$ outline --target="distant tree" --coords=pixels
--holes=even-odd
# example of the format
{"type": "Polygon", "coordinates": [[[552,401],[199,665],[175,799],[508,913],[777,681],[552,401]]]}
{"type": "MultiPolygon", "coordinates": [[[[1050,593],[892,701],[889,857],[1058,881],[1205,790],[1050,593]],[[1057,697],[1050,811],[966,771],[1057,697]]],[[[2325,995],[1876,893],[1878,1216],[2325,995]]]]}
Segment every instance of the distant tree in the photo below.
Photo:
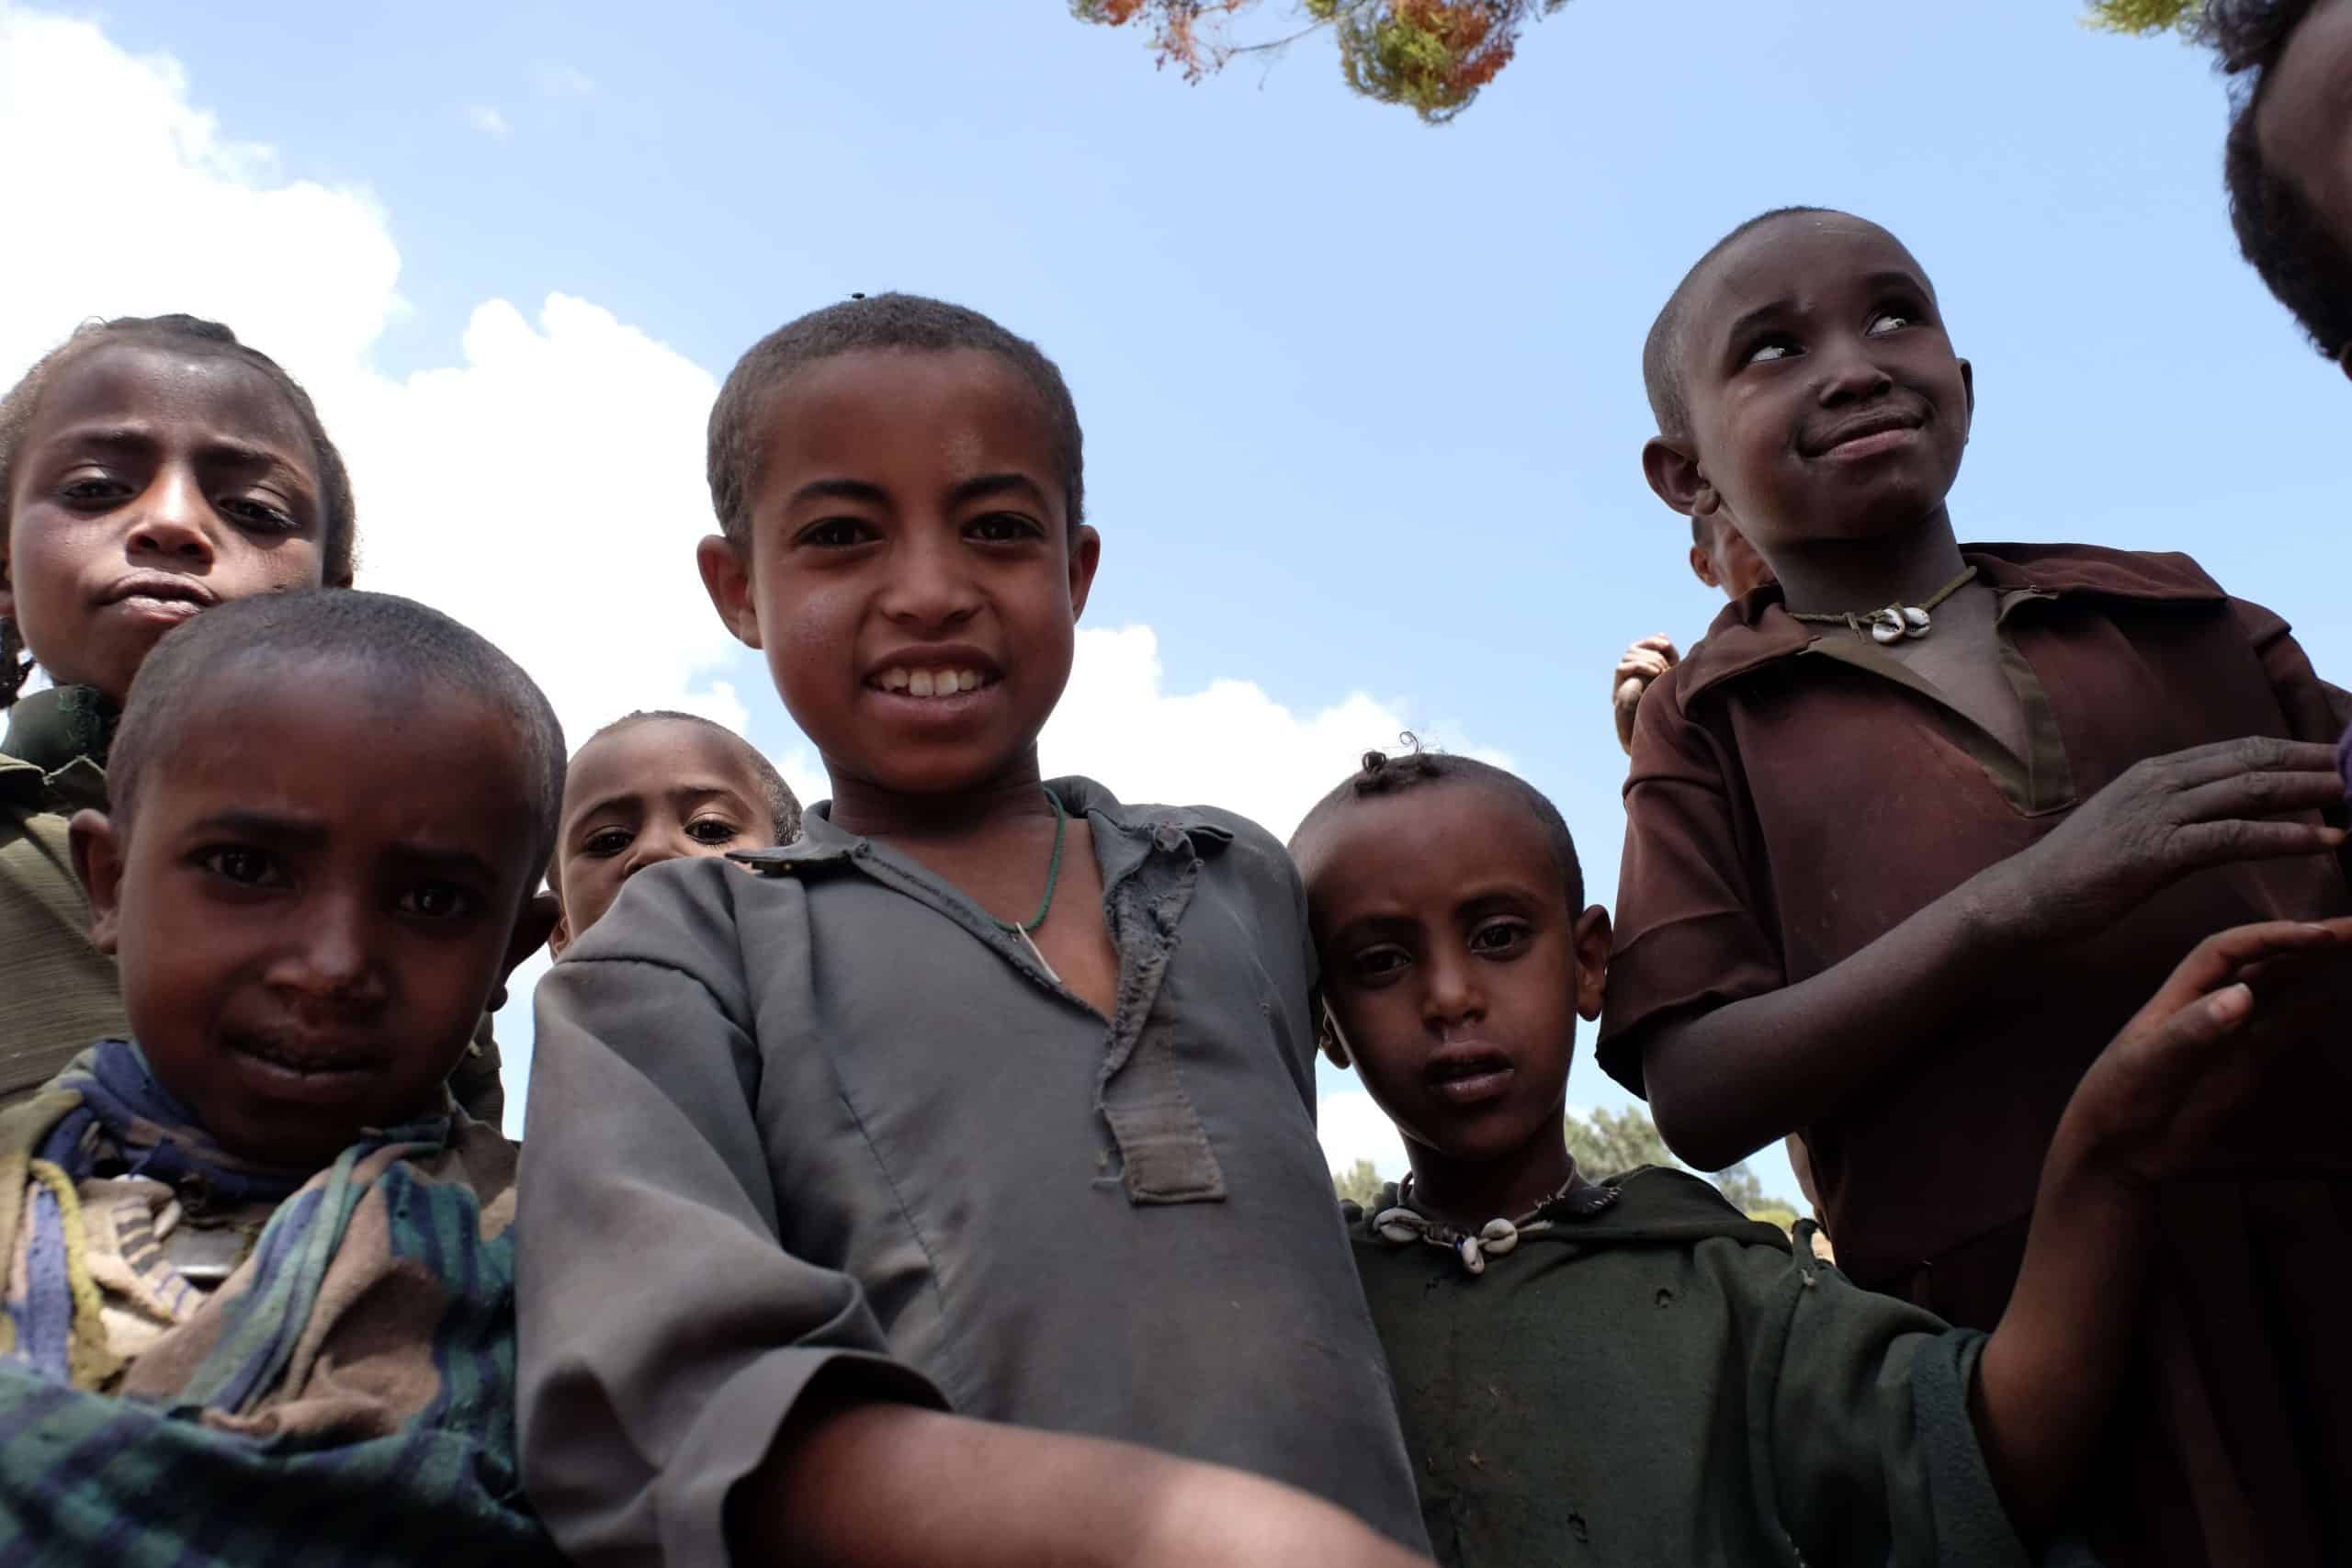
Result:
{"type": "Polygon", "coordinates": [[[1355,1202],[1367,1210],[1374,1206],[1385,1185],[1371,1161],[1359,1158],[1347,1172],[1334,1174],[1334,1186],[1340,1199],[1355,1202]]]}
{"type": "Polygon", "coordinates": [[[1295,0],[1294,26],[1246,39],[1237,33],[1237,18],[1257,8],[1261,0],[1070,0],[1072,13],[1079,20],[1114,27],[1136,25],[1148,34],[1159,65],[1175,67],[1194,84],[1243,56],[1274,54],[1316,32],[1329,31],[1336,41],[1342,73],[1351,89],[1378,102],[1408,107],[1427,123],[1443,123],[1462,112],[1510,62],[1525,24],[1559,9],[1566,0],[1295,0]]]}
{"type": "MultiPolygon", "coordinates": [[[[1588,1122],[1570,1114],[1564,1126],[1569,1149],[1579,1168],[1594,1179],[1647,1166],[1688,1169],[1671,1153],[1647,1115],[1637,1107],[1631,1106],[1613,1113],[1603,1107],[1593,1111],[1588,1122]]],[[[1768,1220],[1786,1229],[1793,1224],[1797,1210],[1788,1200],[1766,1194],[1758,1177],[1743,1161],[1710,1178],[1731,1203],[1752,1217],[1768,1220]]]]}
{"type": "Polygon", "coordinates": [[[2203,18],[2204,0],[2092,0],[2085,17],[2086,23],[2098,29],[2133,35],[2147,35],[2167,31],[2184,35],[2193,34],[2203,18]]]}

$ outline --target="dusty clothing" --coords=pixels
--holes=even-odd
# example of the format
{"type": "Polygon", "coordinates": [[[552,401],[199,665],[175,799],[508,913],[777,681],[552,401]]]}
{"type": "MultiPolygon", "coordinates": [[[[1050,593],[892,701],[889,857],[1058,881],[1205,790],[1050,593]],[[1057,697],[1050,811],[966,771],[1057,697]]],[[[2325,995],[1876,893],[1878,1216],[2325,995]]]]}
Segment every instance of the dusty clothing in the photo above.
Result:
{"type": "Polygon", "coordinates": [[[1591,1561],[1628,1568],[1715,1563],[1984,1568],[2030,1562],[1995,1494],[1968,1415],[1968,1391],[1984,1337],[1890,1297],[1860,1292],[1773,1226],[1746,1219],[1705,1182],[1679,1172],[1646,1168],[1611,1179],[1618,1201],[1590,1213],[1555,1204],[1551,1224],[1473,1276],[1450,1253],[1418,1241],[1390,1242],[1363,1215],[1351,1231],[1356,1258],[1392,1369],[1430,1536],[1443,1568],[1502,1568],[1591,1561]]]}
{"type": "MultiPolygon", "coordinates": [[[[2028,721],[2027,754],[2014,757],[1864,637],[1796,623],[1769,590],[1736,604],[1644,704],[1627,796],[1629,822],[1600,1061],[1639,1090],[1642,1043],[1654,1025],[1800,982],[1831,967],[1983,869],[2030,846],[2138,760],[2249,734],[2334,741],[2348,715],[2275,615],[2229,597],[2187,558],[2064,546],[1995,545],[1962,552],[1997,592],[2007,672],[2028,721]]],[[[2290,1564],[2352,1559],[2352,1406],[2310,1391],[2352,1386],[2352,1356],[2332,1317],[2352,1289],[2352,1145],[2340,1134],[2352,1078],[2342,1047],[2325,1044],[2290,1060],[2224,1157],[2249,1175],[2186,1188],[2169,1200],[2132,1430],[2150,1445],[2138,1491],[2148,1536],[2224,1560],[2290,1564]]],[[[2352,904],[2336,861],[2316,857],[2223,867],[2189,876],[2033,972],[1946,1017],[1917,1020],[1900,1069],[1803,1130],[1842,1263],[1859,1284],[1908,1295],[1953,1322],[1989,1328],[2013,1283],[2041,1159],[2069,1095],[2092,1059],[2199,939],[2244,921],[2345,914],[2352,904]]]]}
{"type": "Polygon", "coordinates": [[[472,1561],[552,1563],[555,1554],[522,1497],[514,1428],[513,1145],[457,1111],[375,1133],[322,1172],[277,1170],[224,1153],[153,1077],[135,1047],[113,1040],[89,1051],[28,1102],[0,1114],[0,1258],[6,1269],[0,1342],[0,1550],[63,1561],[168,1561],[198,1565],[472,1561]]]}
{"type": "Polygon", "coordinates": [[[560,1544],[580,1556],[720,1562],[727,1492],[763,1458],[787,1413],[819,1377],[877,1398],[937,1402],[978,1417],[1125,1440],[1265,1474],[1322,1495],[1416,1548],[1421,1530],[1386,1378],[1315,1135],[1309,949],[1300,883],[1280,845],[1247,821],[1212,810],[1125,807],[1089,780],[1049,785],[1090,826],[1120,969],[1116,1015],[1108,1021],[1051,980],[1026,949],[958,891],[888,847],[841,832],[818,807],[796,844],[738,857],[761,874],[705,858],[645,871],[540,985],[522,1204],[523,1429],[528,1486],[560,1544]]]}
{"type": "Polygon", "coordinates": [[[23,699],[8,711],[8,732],[0,746],[0,1107],[26,1099],[95,1040],[127,1033],[113,960],[90,945],[87,902],[72,866],[65,824],[75,810],[106,806],[104,772],[78,742],[87,726],[66,702],[67,694],[49,690],[23,699]]]}
{"type": "MultiPolygon", "coordinates": [[[[81,688],[43,690],[9,708],[6,741],[0,743],[0,1108],[22,1102],[96,1040],[128,1036],[115,963],[88,942],[89,908],[71,861],[66,825],[74,811],[107,808],[104,761],[114,718],[99,698],[81,688]]],[[[504,1114],[499,1057],[490,1017],[485,1014],[467,1055],[451,1076],[452,1090],[469,1115],[495,1128],[504,1114]]]]}

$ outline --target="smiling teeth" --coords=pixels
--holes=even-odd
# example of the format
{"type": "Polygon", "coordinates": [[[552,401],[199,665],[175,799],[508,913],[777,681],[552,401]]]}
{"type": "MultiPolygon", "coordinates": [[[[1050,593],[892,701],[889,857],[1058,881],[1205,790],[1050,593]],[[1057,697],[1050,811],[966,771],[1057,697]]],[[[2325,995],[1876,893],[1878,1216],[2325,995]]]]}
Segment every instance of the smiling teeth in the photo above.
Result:
{"type": "Polygon", "coordinates": [[[894,667],[882,672],[875,682],[885,691],[900,693],[918,697],[946,696],[976,690],[983,683],[978,672],[968,670],[910,670],[894,667]]]}

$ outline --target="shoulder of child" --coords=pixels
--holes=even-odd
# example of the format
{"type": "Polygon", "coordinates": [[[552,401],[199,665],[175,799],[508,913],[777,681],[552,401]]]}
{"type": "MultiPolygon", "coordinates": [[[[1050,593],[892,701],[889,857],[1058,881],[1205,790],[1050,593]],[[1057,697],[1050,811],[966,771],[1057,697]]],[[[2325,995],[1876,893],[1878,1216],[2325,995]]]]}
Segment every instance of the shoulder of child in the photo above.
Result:
{"type": "Polygon", "coordinates": [[[1961,546],[1963,555],[1990,556],[2019,570],[2033,587],[2057,592],[2078,591],[2151,599],[2221,600],[2225,591],[2191,556],[2178,552],[2135,551],[2086,544],[1993,542],[1961,546]]]}

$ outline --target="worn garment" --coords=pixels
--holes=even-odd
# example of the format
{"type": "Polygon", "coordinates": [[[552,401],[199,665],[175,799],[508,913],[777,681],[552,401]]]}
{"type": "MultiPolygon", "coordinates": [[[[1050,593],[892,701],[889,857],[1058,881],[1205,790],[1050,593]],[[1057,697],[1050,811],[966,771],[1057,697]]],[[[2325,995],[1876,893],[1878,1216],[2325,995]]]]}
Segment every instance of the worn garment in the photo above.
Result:
{"type": "MultiPolygon", "coordinates": [[[[0,748],[0,1107],[20,1103],[95,1040],[128,1035],[114,960],[90,944],[88,903],[72,865],[66,824],[76,810],[107,808],[104,763],[116,716],[108,705],[87,688],[71,687],[34,693],[8,709],[8,729],[0,748]]],[[[486,1013],[451,1079],[452,1090],[469,1115],[494,1127],[503,1120],[504,1099],[492,1019],[486,1013]]]]}
{"type": "Polygon", "coordinates": [[[721,860],[681,860],[644,871],[540,984],[522,1203],[522,1427],[527,1484],[559,1542],[582,1561],[722,1562],[724,1501],[816,1380],[874,1398],[943,1404],[974,1417],[1120,1439],[1261,1473],[1320,1495],[1416,1549],[1421,1530],[1386,1378],[1314,1132],[1312,963],[1300,883],[1281,846],[1255,826],[1221,811],[1123,806],[1097,784],[1073,777],[1047,786],[1091,830],[1120,969],[1116,1013],[1108,1021],[1052,980],[1029,951],[960,892],[889,846],[848,835],[816,807],[796,844],[721,860]]]}
{"type": "Polygon", "coordinates": [[[105,774],[86,750],[98,740],[99,722],[75,691],[51,690],[23,698],[9,710],[6,740],[0,742],[0,1106],[17,1102],[43,1084],[93,1040],[127,1033],[113,960],[89,943],[89,908],[71,862],[66,823],[75,810],[106,807],[105,774]]]}
{"type": "Polygon", "coordinates": [[[0,1558],[223,1565],[557,1562],[522,1496],[514,1427],[513,1145],[456,1111],[372,1134],[322,1172],[276,1170],[230,1157],[154,1078],[135,1046],[112,1040],[87,1052],[28,1102],[0,1113],[0,1259],[6,1259],[6,1321],[0,1321],[0,1558]],[[173,1224],[192,1224],[214,1208],[269,1210],[248,1255],[211,1294],[157,1262],[169,1239],[135,1235],[88,1223],[131,1182],[169,1187],[173,1224]],[[170,1322],[121,1340],[107,1319],[130,1294],[170,1322]]]}
{"type": "MultiPolygon", "coordinates": [[[[2187,558],[2064,546],[1991,545],[1962,551],[1999,596],[1999,636],[2030,739],[2016,758],[1866,638],[1797,624],[1769,588],[1735,604],[1643,705],[1627,795],[1629,822],[1599,1059],[1638,1092],[1643,1045],[1656,1025],[1803,981],[1836,964],[1980,871],[2031,845],[2137,761],[2247,734],[2334,741],[2350,716],[2275,615],[2229,597],[2187,558]]],[[[2301,1564],[2352,1561],[2352,1402],[2316,1392],[2352,1388],[2352,1348],[2336,1320],[2352,1292],[2352,1143],[2342,1135],[2352,1076],[2341,1041],[2290,1056],[2215,1157],[2245,1174],[2169,1193],[2141,1357],[2120,1427],[2140,1447],[2123,1483],[2136,1550],[2101,1549],[2128,1560],[2301,1564]]],[[[1898,1069],[1803,1130],[1841,1263],[1859,1284],[1910,1296],[1951,1322],[1991,1327],[2013,1283],[2043,1155],[2072,1090],[2098,1052],[2201,938],[2245,921],[2343,915],[2352,903],[2333,858],[2226,865],[2185,878],[2087,938],[1945,1016],[1915,1020],[1898,1069]]]]}
{"type": "MultiPolygon", "coordinates": [[[[1701,1564],[1984,1568],[2031,1562],[1994,1491],[1968,1413],[1968,1393],[1984,1337],[1890,1297],[1861,1292],[1773,1226],[1747,1219],[1707,1183],[1681,1172],[1646,1168],[1610,1180],[1619,1201],[1589,1213],[1555,1203],[1544,1213],[1553,1222],[1474,1276],[1447,1250],[1385,1240],[1361,1213],[1350,1233],[1372,1311],[1388,1356],[1430,1537],[1443,1568],[1503,1568],[1578,1562],[1684,1568],[1701,1564]]],[[[1397,1201],[1392,1186],[1374,1211],[1397,1201]]]]}

